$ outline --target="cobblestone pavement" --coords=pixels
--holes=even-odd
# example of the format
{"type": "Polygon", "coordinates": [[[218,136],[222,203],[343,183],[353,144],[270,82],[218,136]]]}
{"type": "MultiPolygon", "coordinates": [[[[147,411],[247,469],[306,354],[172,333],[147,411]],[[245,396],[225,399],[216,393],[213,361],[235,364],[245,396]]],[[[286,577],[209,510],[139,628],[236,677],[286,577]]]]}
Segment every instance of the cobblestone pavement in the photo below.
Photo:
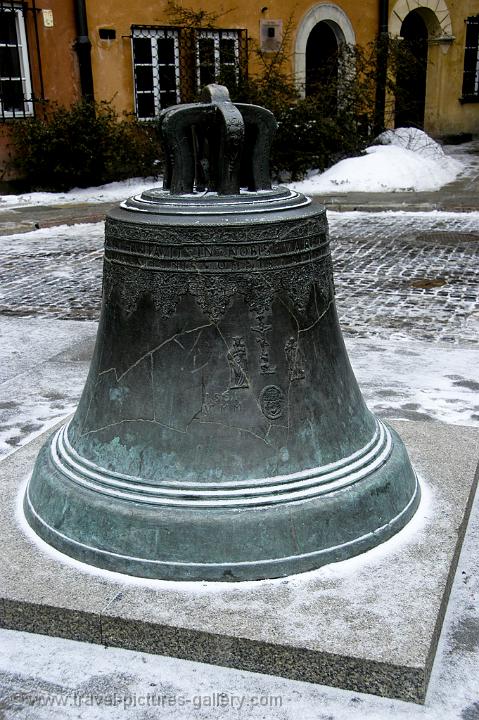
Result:
{"type": "Polygon", "coordinates": [[[354,213],[328,213],[333,250],[338,306],[343,332],[358,335],[387,335],[393,332],[404,332],[419,339],[467,344],[477,342],[479,327],[479,213],[354,213]]]}
{"type": "Polygon", "coordinates": [[[93,320],[98,318],[100,307],[104,223],[96,223],[54,227],[16,235],[0,237],[0,313],[6,315],[64,319],[93,320]]]}
{"type": "MultiPolygon", "coordinates": [[[[419,339],[465,344],[475,343],[479,327],[479,213],[329,212],[329,219],[336,280],[338,308],[344,332],[356,336],[387,336],[393,333],[407,334],[419,339]]],[[[46,228],[29,233],[0,237],[0,315],[90,320],[99,318],[102,263],[103,223],[46,228]]]]}

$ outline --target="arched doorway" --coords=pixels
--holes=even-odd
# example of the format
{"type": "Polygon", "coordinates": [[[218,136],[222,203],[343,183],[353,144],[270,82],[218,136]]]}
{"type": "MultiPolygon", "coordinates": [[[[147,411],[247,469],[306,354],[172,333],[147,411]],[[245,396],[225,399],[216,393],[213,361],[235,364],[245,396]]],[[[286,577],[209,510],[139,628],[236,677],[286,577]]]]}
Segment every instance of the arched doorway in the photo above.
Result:
{"type": "Polygon", "coordinates": [[[309,96],[320,93],[326,101],[333,97],[337,99],[339,48],[338,37],[339,27],[333,28],[332,23],[327,21],[321,21],[313,27],[309,35],[306,46],[306,74],[305,95],[309,96]]]}
{"type": "Polygon", "coordinates": [[[396,99],[395,126],[415,125],[433,132],[437,126],[440,108],[444,107],[444,89],[440,79],[444,74],[444,57],[454,39],[451,18],[446,0],[396,0],[390,9],[389,22],[389,33],[392,38],[402,37],[405,49],[410,41],[414,44],[412,51],[417,60],[413,58],[396,76],[399,88],[407,92],[397,92],[396,99]]]}
{"type": "Polygon", "coordinates": [[[337,57],[338,48],[344,44],[354,46],[356,42],[355,34],[352,24],[344,10],[333,3],[327,2],[320,2],[308,10],[299,23],[296,34],[294,60],[295,68],[295,74],[299,92],[304,96],[314,80],[307,81],[307,64],[311,70],[310,78],[314,78],[316,71],[320,72],[324,57],[328,57],[333,50],[337,57]]]}
{"type": "Polygon", "coordinates": [[[400,35],[403,39],[401,57],[397,70],[396,83],[395,127],[411,127],[424,128],[426,90],[426,84],[428,53],[428,28],[419,10],[413,10],[407,15],[402,23],[400,35]]]}

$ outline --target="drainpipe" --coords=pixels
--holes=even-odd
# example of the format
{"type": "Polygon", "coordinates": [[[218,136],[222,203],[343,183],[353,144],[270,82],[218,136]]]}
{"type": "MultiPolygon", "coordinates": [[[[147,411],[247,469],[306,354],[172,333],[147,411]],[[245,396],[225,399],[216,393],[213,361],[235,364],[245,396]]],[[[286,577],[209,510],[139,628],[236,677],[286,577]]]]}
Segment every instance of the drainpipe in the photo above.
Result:
{"type": "Polygon", "coordinates": [[[377,42],[377,74],[376,83],[375,114],[374,131],[376,135],[384,130],[385,115],[388,51],[388,42],[389,38],[388,29],[388,18],[389,4],[388,0],[379,0],[379,22],[377,42]]]}
{"type": "Polygon", "coordinates": [[[86,0],[74,0],[76,25],[77,35],[74,46],[78,56],[79,64],[81,89],[82,95],[85,100],[94,100],[92,68],[91,59],[91,43],[88,36],[88,30],[86,8],[86,0]]]}

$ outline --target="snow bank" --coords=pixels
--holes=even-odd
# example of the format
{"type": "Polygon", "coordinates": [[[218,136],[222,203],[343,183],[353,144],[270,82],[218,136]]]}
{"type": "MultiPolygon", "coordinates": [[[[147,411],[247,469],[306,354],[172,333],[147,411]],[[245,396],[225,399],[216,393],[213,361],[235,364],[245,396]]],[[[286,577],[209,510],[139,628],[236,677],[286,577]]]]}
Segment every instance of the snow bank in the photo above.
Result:
{"type": "Polygon", "coordinates": [[[67,192],[62,193],[42,192],[28,193],[20,195],[0,195],[0,210],[10,210],[21,207],[39,205],[43,206],[52,205],[114,202],[121,201],[133,195],[139,194],[145,190],[154,187],[161,187],[162,179],[150,177],[148,178],[134,178],[123,181],[110,183],[102,186],[87,188],[75,188],[67,192]]]}
{"type": "Polygon", "coordinates": [[[388,192],[411,191],[430,191],[437,190],[455,179],[464,168],[463,164],[457,160],[447,156],[439,145],[423,132],[414,128],[403,128],[382,133],[371,147],[367,148],[363,156],[345,159],[322,173],[314,171],[303,181],[289,185],[292,189],[308,194],[333,194],[351,192],[388,192]]]}

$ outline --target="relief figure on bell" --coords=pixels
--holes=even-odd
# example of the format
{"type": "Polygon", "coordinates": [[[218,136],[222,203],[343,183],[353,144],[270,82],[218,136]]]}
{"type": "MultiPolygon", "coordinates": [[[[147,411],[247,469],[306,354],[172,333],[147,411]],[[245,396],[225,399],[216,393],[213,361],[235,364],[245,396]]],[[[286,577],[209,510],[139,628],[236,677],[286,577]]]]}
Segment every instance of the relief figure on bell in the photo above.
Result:
{"type": "Polygon", "coordinates": [[[291,382],[305,378],[304,361],[304,357],[299,347],[298,341],[294,337],[290,337],[285,345],[284,350],[288,364],[289,372],[289,379],[291,382]]]}
{"type": "Polygon", "coordinates": [[[248,368],[247,363],[247,352],[245,342],[242,337],[233,337],[233,344],[230,348],[227,356],[230,367],[230,389],[244,388],[249,386],[247,375],[248,368]]]}

